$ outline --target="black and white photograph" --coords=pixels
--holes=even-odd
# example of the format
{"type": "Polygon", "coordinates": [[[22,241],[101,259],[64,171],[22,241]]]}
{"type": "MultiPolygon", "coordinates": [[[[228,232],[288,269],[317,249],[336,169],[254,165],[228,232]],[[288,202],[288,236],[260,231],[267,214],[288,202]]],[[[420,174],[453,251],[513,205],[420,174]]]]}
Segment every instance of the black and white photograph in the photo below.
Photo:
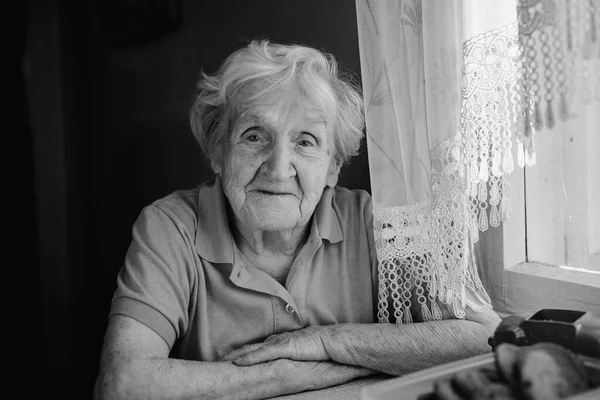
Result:
{"type": "Polygon", "coordinates": [[[11,89],[6,155],[9,192],[17,206],[6,214],[6,290],[10,317],[5,318],[8,378],[10,398],[119,400],[206,399],[355,400],[596,400],[600,398],[600,0],[25,0],[6,9],[10,62],[5,87],[11,89]]]}

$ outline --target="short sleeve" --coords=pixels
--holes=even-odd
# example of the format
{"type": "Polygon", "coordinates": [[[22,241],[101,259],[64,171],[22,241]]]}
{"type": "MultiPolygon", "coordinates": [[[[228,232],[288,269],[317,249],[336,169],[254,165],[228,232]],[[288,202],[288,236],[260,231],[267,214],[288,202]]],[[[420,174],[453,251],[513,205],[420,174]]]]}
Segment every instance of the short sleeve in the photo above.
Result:
{"type": "Polygon", "coordinates": [[[157,332],[171,348],[177,338],[185,333],[189,324],[188,306],[195,278],[194,242],[182,224],[177,224],[171,217],[154,205],[150,205],[142,210],[132,229],[132,241],[127,252],[124,264],[119,272],[117,279],[117,288],[113,296],[110,315],[122,314],[135,319],[157,332]]]}

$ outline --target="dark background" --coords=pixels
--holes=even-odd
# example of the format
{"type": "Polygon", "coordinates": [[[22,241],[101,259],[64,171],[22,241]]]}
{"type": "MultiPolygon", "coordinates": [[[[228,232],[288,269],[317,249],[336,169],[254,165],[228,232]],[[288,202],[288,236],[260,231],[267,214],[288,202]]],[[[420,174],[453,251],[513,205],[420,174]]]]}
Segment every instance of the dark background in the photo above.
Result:
{"type": "MultiPolygon", "coordinates": [[[[117,274],[130,241],[131,227],[144,205],[177,189],[192,187],[213,176],[200,154],[189,127],[188,114],[200,69],[212,74],[226,56],[252,38],[266,37],[275,42],[310,44],[334,54],[343,67],[360,76],[359,53],[354,0],[235,1],[231,0],[121,0],[117,1],[63,0],[17,2],[16,12],[5,13],[5,20],[16,24],[8,39],[15,44],[5,79],[16,89],[10,99],[17,108],[7,116],[18,128],[9,130],[17,145],[4,147],[8,154],[17,148],[18,164],[6,174],[16,178],[10,191],[16,195],[14,216],[18,221],[11,225],[10,236],[20,247],[18,263],[12,263],[6,282],[18,288],[16,316],[5,323],[10,336],[5,345],[17,352],[11,371],[24,380],[20,397],[37,392],[47,398],[90,398],[97,370],[101,345],[117,274]]],[[[342,170],[339,185],[370,190],[366,148],[342,170]]]]}

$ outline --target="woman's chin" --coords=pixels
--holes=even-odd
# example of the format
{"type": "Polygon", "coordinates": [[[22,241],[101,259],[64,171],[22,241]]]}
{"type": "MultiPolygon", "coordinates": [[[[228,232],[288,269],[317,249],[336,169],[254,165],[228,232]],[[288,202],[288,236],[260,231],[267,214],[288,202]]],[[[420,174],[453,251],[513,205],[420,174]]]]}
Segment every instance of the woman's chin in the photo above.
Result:
{"type": "Polygon", "coordinates": [[[270,208],[264,209],[256,209],[252,221],[251,225],[256,229],[273,232],[278,231],[287,231],[302,225],[301,217],[298,211],[291,211],[287,208],[270,208]]]}

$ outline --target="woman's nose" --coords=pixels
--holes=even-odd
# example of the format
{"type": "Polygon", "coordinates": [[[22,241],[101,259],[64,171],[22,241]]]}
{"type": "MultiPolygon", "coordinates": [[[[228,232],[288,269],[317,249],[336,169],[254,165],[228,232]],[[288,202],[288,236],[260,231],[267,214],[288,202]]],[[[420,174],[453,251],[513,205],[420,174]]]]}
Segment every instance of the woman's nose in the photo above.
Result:
{"type": "Polygon", "coordinates": [[[295,170],[292,161],[292,156],[290,149],[279,143],[272,147],[267,159],[263,166],[266,170],[265,172],[270,180],[277,181],[285,181],[291,178],[295,175],[295,170]]]}

